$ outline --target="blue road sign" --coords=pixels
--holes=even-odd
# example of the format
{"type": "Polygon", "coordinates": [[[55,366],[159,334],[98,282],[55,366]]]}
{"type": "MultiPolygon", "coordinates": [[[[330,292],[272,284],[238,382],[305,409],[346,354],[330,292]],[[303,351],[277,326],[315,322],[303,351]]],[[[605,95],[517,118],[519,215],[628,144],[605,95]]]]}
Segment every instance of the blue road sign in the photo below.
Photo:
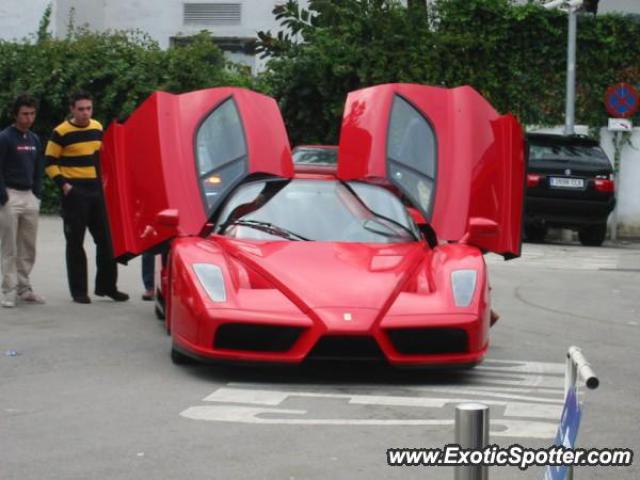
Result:
{"type": "Polygon", "coordinates": [[[640,105],[640,100],[638,92],[633,86],[627,83],[619,83],[608,88],[605,94],[605,104],[607,111],[612,117],[623,118],[627,118],[632,116],[637,112],[640,105]]]}
{"type": "MultiPolygon", "coordinates": [[[[566,397],[560,422],[554,443],[557,446],[562,446],[566,448],[575,448],[576,440],[581,418],[581,409],[577,399],[575,386],[572,386],[569,390],[566,397]]],[[[545,475],[545,480],[565,480],[567,472],[567,466],[548,466],[545,475]]]]}

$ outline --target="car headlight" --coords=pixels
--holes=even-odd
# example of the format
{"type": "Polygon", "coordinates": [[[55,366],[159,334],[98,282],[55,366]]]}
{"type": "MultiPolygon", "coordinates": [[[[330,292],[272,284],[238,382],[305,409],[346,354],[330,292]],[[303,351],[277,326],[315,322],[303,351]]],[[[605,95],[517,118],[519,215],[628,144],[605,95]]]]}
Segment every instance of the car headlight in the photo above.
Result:
{"type": "Polygon", "coordinates": [[[219,266],[205,263],[198,263],[191,265],[194,271],[203,288],[204,288],[213,302],[226,302],[226,291],[222,271],[219,266]]]}
{"type": "Polygon", "coordinates": [[[451,273],[451,281],[455,303],[457,307],[468,307],[472,301],[476,286],[477,280],[477,274],[476,270],[469,270],[456,270],[451,273]]]}

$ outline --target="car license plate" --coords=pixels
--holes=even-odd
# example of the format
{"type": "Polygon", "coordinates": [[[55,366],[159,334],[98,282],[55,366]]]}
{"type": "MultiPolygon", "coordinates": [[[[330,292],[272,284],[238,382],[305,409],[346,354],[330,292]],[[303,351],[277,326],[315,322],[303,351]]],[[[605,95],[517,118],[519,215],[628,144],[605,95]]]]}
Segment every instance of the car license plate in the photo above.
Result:
{"type": "Polygon", "coordinates": [[[551,187],[569,188],[573,188],[577,189],[580,188],[584,188],[584,180],[579,178],[550,177],[549,182],[551,187]]]}

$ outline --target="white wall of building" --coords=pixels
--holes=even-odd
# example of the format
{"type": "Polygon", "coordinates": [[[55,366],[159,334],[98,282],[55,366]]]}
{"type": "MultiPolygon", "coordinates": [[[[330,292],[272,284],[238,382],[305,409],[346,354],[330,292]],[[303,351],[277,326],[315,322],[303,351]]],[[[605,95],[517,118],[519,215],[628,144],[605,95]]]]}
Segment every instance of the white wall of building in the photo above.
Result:
{"type": "MultiPolygon", "coordinates": [[[[633,128],[628,142],[623,143],[620,153],[620,169],[617,180],[618,195],[617,214],[620,236],[640,236],[640,128],[633,128]]],[[[615,155],[614,139],[616,135],[604,127],[601,131],[601,145],[612,161],[615,155]]]]}
{"type": "MultiPolygon", "coordinates": [[[[167,48],[174,37],[187,37],[206,29],[212,32],[215,37],[254,39],[260,30],[277,30],[278,25],[272,13],[273,7],[284,2],[281,0],[165,0],[161,1],[137,0],[57,0],[58,4],[56,27],[58,32],[65,32],[71,9],[75,9],[74,22],[77,26],[85,24],[98,31],[106,29],[119,30],[137,29],[147,33],[163,48],[167,48]],[[196,24],[185,22],[183,13],[185,4],[208,4],[215,3],[240,4],[240,21],[226,24],[196,24]]],[[[255,70],[262,66],[262,62],[252,56],[236,53],[230,56],[235,60],[248,64],[255,70]]]]}
{"type": "Polygon", "coordinates": [[[0,0],[0,39],[7,40],[21,39],[36,33],[43,14],[50,0],[0,0]]]}
{"type": "Polygon", "coordinates": [[[640,14],[640,1],[636,0],[600,0],[598,8],[598,13],[629,13],[640,14]]]}
{"type": "MultiPolygon", "coordinates": [[[[598,6],[598,14],[611,13],[629,13],[640,14],[640,0],[600,0],[598,6]]],[[[537,0],[541,3],[547,3],[552,0],[537,0]]],[[[521,3],[525,3],[530,0],[516,0],[521,3]]]]}
{"type": "Polygon", "coordinates": [[[56,7],[55,26],[55,31],[58,36],[64,36],[67,32],[70,21],[76,27],[87,26],[95,30],[101,31],[108,27],[105,21],[105,5],[114,0],[55,0],[56,7]]]}

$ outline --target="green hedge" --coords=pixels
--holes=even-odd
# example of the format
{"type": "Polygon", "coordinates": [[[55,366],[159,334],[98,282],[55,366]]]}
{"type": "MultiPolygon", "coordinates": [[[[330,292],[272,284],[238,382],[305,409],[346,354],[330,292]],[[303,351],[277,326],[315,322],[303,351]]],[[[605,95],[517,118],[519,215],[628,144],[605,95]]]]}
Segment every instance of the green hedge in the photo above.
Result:
{"type": "MultiPolygon", "coordinates": [[[[273,10],[285,30],[278,35],[260,31],[259,49],[273,57],[266,72],[261,79],[262,88],[279,99],[293,143],[336,143],[345,94],[354,89],[384,82],[414,82],[451,87],[467,84],[472,85],[488,98],[499,111],[515,113],[526,124],[551,125],[564,123],[567,18],[565,13],[545,10],[533,1],[523,5],[507,0],[434,0],[426,10],[422,2],[410,2],[417,7],[407,8],[392,0],[310,0],[308,10],[301,9],[296,1],[291,0],[273,10]]],[[[576,122],[596,126],[606,125],[607,115],[602,102],[605,90],[609,85],[622,81],[640,83],[640,23],[635,15],[579,15],[578,30],[576,122]]]]}
{"type": "MultiPolygon", "coordinates": [[[[10,107],[12,100],[17,94],[27,91],[36,96],[41,103],[34,129],[46,143],[54,126],[61,122],[68,113],[68,96],[71,91],[80,88],[90,91],[95,97],[95,117],[106,126],[113,119],[124,119],[154,90],[163,90],[175,93],[214,86],[227,85],[251,86],[250,74],[226,62],[221,50],[214,44],[210,34],[200,33],[187,45],[161,50],[157,43],[141,32],[117,32],[95,33],[84,30],[74,30],[66,39],[54,39],[40,32],[38,39],[15,42],[0,42],[0,112],[3,126],[11,122],[10,107]]],[[[57,210],[58,194],[51,182],[46,179],[42,211],[52,212],[57,210]]]]}

